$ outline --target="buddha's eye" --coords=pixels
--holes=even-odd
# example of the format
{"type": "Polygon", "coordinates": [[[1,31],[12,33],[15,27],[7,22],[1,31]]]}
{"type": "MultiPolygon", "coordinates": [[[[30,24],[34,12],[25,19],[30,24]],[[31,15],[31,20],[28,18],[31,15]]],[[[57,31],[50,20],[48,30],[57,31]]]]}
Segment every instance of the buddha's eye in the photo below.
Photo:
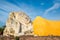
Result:
{"type": "Polygon", "coordinates": [[[28,21],[28,17],[24,18],[28,21]]]}

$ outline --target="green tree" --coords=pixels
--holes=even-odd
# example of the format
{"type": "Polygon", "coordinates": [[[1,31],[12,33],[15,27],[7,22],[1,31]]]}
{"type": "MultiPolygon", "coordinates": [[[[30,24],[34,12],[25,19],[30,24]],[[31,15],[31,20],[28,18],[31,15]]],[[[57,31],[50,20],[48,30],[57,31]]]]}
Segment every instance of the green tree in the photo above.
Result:
{"type": "Polygon", "coordinates": [[[4,30],[6,26],[5,25],[1,27],[0,28],[0,35],[2,35],[4,30]]]}

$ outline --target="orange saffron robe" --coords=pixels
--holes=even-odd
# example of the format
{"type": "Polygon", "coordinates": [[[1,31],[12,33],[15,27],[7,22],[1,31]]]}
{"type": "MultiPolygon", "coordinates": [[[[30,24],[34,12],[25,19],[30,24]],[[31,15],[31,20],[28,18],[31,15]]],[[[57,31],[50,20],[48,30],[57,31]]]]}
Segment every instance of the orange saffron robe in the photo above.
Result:
{"type": "Polygon", "coordinates": [[[35,20],[33,22],[33,26],[34,34],[40,36],[46,36],[51,35],[56,36],[60,36],[60,21],[57,21],[47,20],[39,16],[37,16],[35,20]]]}

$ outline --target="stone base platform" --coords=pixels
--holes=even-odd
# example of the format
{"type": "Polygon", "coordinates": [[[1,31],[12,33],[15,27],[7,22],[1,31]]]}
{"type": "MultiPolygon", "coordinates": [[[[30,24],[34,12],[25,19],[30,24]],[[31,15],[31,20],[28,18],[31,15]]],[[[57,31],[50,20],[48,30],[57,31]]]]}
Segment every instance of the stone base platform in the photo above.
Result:
{"type": "Polygon", "coordinates": [[[22,35],[24,36],[16,37],[12,37],[14,36],[8,37],[4,36],[0,36],[0,40],[60,40],[60,36],[38,36],[26,35],[22,35]]]}

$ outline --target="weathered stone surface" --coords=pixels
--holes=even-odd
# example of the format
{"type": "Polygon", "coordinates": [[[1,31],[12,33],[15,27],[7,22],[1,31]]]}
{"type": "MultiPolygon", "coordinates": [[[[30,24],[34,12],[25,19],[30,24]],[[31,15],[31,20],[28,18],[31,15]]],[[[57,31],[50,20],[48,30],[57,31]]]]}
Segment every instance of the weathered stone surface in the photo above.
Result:
{"type": "Polygon", "coordinates": [[[30,36],[32,35],[28,36],[30,35],[26,35],[24,36],[20,36],[19,40],[60,40],[60,36],[30,36]]]}
{"type": "Polygon", "coordinates": [[[28,17],[30,16],[28,16],[23,12],[11,12],[8,19],[7,18],[6,27],[3,33],[3,36],[8,36],[12,35],[14,36],[27,35],[31,35],[33,31],[32,28],[33,28],[32,25],[31,19],[28,17]]]}
{"type": "MultiPolygon", "coordinates": [[[[16,40],[16,37],[12,36],[6,36],[0,35],[0,40],[16,40]]],[[[19,38],[18,37],[18,39],[19,39],[19,38]]]]}
{"type": "Polygon", "coordinates": [[[11,36],[9,37],[0,35],[0,40],[60,40],[60,36],[38,36],[28,35],[24,35],[17,37],[11,36]]]}
{"type": "Polygon", "coordinates": [[[12,36],[9,37],[5,36],[4,35],[3,40],[16,40],[16,38],[12,36]]]}

